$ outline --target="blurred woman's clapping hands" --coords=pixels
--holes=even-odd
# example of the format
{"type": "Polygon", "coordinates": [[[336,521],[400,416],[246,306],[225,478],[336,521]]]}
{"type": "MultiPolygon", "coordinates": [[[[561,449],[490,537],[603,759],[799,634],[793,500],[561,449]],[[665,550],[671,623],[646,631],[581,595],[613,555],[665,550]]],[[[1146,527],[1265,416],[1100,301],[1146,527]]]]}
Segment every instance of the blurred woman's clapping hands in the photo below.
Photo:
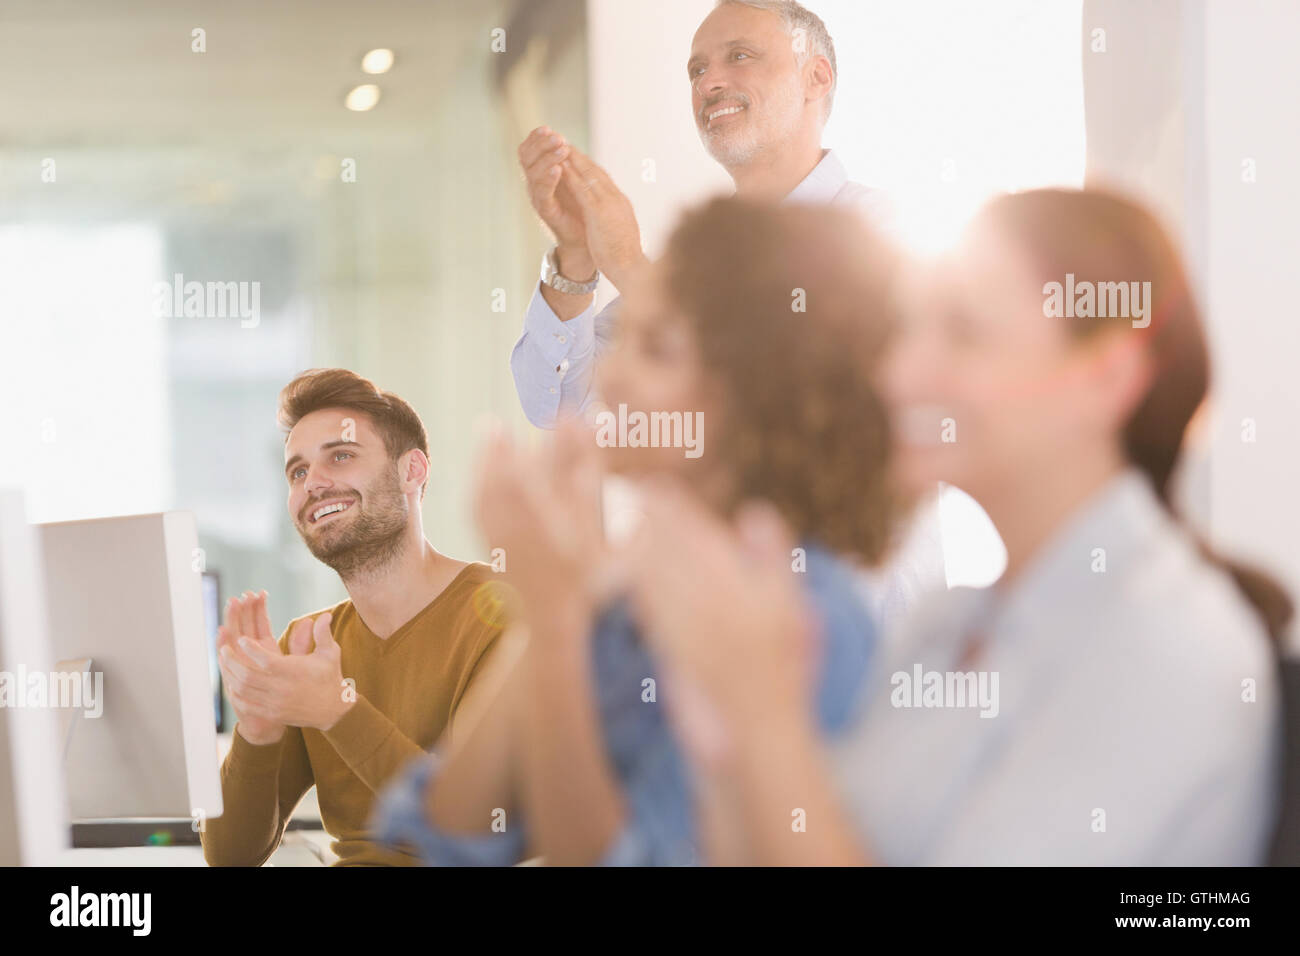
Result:
{"type": "Polygon", "coordinates": [[[813,710],[817,623],[801,591],[795,541],[779,514],[766,503],[749,503],[739,508],[733,527],[716,517],[677,480],[649,481],[644,502],[646,517],[626,556],[632,601],[670,681],[665,694],[680,736],[696,762],[721,770],[734,750],[764,737],[768,730],[808,724],[813,710]]]}
{"type": "Polygon", "coordinates": [[[503,557],[506,577],[523,601],[521,610],[528,619],[556,618],[561,607],[588,617],[604,594],[607,569],[600,513],[601,469],[590,430],[575,421],[558,428],[553,441],[533,450],[517,446],[499,429],[489,436],[481,455],[474,505],[476,521],[490,548],[503,557]]]}

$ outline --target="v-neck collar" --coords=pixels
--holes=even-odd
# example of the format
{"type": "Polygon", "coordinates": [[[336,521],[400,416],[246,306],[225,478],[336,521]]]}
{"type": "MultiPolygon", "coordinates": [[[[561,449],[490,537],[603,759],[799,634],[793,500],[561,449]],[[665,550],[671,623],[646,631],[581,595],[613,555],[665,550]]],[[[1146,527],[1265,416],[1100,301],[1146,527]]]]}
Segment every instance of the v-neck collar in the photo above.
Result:
{"type": "Polygon", "coordinates": [[[379,653],[384,654],[403,641],[407,635],[416,629],[416,625],[436,608],[478,564],[470,561],[458,573],[431,601],[400,626],[387,638],[381,638],[373,632],[365,622],[354,604],[352,604],[352,609],[367,640],[379,644],[379,653]]]}

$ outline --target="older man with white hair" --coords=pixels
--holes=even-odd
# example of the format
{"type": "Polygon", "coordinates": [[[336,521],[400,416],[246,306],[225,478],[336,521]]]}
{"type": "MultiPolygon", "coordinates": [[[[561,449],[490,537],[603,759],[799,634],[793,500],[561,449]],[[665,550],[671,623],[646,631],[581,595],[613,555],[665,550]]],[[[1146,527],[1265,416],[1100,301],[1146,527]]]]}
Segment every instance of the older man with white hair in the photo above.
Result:
{"type": "MultiPolygon", "coordinates": [[[[837,74],[834,44],[821,18],[793,0],[720,0],[694,36],[686,66],[697,130],[705,147],[733,178],[737,195],[776,200],[860,205],[879,226],[887,209],[882,192],[851,182],[837,155],[820,145],[835,93],[837,74]]],[[[544,126],[534,130],[518,148],[532,204],[557,241],[542,265],[542,277],[525,314],[524,330],[512,353],[511,365],[523,410],[532,424],[550,429],[561,415],[579,413],[593,401],[593,370],[611,337],[618,310],[617,298],[596,314],[593,294],[602,273],[619,289],[628,271],[644,259],[633,206],[606,173],[556,131],[544,126]]]]}
{"type": "MultiPolygon", "coordinates": [[[[892,228],[890,207],[883,192],[851,181],[839,157],[821,145],[838,78],[834,42],[821,18],[794,0],[720,0],[695,32],[686,65],[697,131],[706,149],[731,175],[738,195],[775,201],[855,205],[877,228],[892,228]]],[[[510,361],[522,408],[532,424],[550,429],[561,416],[581,414],[597,397],[592,388],[594,368],[613,336],[619,304],[617,297],[597,314],[592,301],[601,273],[617,288],[645,258],[633,206],[605,171],[554,130],[544,126],[533,131],[518,148],[533,207],[556,237],[525,315],[524,328],[510,361]]],[[[888,634],[920,593],[947,586],[937,500],[922,505],[889,565],[864,573],[866,596],[888,634]]]]}

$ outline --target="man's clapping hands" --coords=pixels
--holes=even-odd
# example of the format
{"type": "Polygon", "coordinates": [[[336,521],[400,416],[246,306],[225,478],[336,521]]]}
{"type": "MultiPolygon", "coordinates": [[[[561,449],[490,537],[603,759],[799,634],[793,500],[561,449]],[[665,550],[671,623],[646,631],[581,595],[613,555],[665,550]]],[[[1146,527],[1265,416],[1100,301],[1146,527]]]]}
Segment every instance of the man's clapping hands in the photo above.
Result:
{"type": "Polygon", "coordinates": [[[647,260],[641,248],[639,228],[631,202],[606,171],[548,126],[533,130],[517,150],[533,208],[556,237],[558,263],[562,274],[573,281],[584,282],[598,269],[619,289],[627,274],[647,260]]]}
{"type": "Polygon", "coordinates": [[[279,741],[286,726],[308,727],[324,731],[333,727],[354,702],[356,695],[346,690],[341,669],[341,652],[330,631],[331,615],[327,613],[297,621],[289,635],[287,654],[282,652],[273,635],[266,605],[266,593],[247,593],[227,603],[225,623],[219,628],[219,664],[238,722],[237,731],[249,744],[264,745],[279,741]]]}

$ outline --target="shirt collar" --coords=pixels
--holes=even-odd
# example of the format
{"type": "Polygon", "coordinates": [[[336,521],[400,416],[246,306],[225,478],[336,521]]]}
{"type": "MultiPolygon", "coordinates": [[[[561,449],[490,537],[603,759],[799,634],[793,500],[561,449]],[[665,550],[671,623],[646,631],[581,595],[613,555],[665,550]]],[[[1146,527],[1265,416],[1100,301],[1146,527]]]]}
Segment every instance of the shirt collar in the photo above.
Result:
{"type": "Polygon", "coordinates": [[[1085,604],[1124,574],[1125,563],[1148,539],[1173,524],[1145,474],[1131,465],[1112,478],[1072,515],[1019,576],[1004,592],[997,585],[989,589],[987,609],[1002,620],[1031,618],[1036,614],[1059,611],[1058,601],[1063,594],[1075,595],[1085,604]],[[1103,574],[1101,560],[1112,566],[1103,574]]]}
{"type": "Polygon", "coordinates": [[[785,198],[785,202],[816,203],[830,203],[848,181],[847,171],[834,151],[827,149],[821,160],[814,168],[785,198]]]}

